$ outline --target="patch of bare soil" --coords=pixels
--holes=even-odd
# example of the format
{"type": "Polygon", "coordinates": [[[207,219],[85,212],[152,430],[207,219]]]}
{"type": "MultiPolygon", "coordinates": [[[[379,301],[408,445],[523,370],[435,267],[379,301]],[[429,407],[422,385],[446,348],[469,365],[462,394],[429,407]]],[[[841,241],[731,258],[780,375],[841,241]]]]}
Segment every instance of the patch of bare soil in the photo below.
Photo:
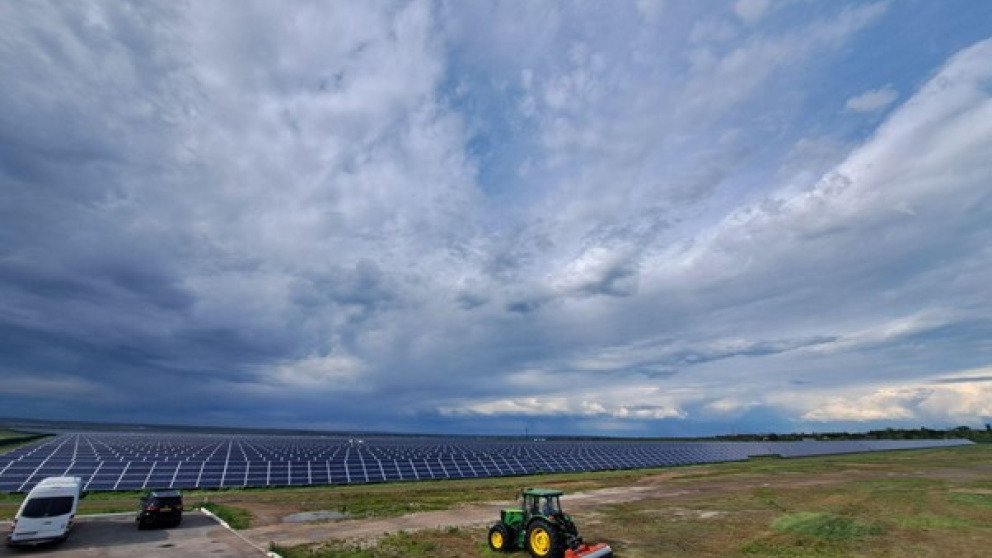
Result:
{"type": "Polygon", "coordinates": [[[245,502],[231,502],[231,505],[249,510],[251,514],[251,523],[254,525],[269,525],[282,523],[284,517],[299,512],[298,506],[292,505],[271,503],[245,502]]]}
{"type": "Polygon", "coordinates": [[[448,510],[417,513],[394,517],[366,519],[352,519],[298,523],[283,523],[253,528],[243,532],[248,538],[261,544],[273,542],[288,546],[319,542],[331,539],[341,539],[367,541],[377,540],[386,534],[401,531],[409,532],[418,530],[442,528],[453,526],[468,526],[492,522],[494,518],[498,517],[500,508],[511,505],[511,501],[506,503],[478,504],[448,510]]]}

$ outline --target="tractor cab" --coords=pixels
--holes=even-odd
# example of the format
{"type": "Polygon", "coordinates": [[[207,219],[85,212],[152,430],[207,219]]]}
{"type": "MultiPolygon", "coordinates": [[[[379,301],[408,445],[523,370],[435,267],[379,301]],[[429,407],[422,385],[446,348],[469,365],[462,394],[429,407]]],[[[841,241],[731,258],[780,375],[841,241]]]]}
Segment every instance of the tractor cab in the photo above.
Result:
{"type": "Polygon", "coordinates": [[[562,511],[560,501],[561,491],[541,489],[529,489],[522,492],[523,503],[522,508],[525,517],[525,521],[529,521],[532,517],[543,517],[550,518],[561,517],[565,515],[562,511]]]}

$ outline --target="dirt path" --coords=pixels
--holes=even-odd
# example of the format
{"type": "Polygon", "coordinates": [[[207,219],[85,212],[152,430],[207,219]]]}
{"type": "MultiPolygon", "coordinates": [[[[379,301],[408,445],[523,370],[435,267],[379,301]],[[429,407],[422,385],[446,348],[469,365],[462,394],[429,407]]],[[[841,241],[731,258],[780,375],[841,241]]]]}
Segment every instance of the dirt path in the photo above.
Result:
{"type": "Polygon", "coordinates": [[[459,527],[488,524],[498,517],[500,508],[512,505],[512,502],[494,502],[492,503],[467,505],[449,510],[416,513],[402,516],[373,519],[323,521],[300,523],[284,523],[253,528],[243,532],[249,539],[259,544],[268,544],[271,540],[282,545],[291,546],[334,539],[373,541],[388,533],[450,527],[455,526],[459,527]]]}
{"type": "MultiPolygon", "coordinates": [[[[252,541],[265,546],[272,541],[289,546],[318,542],[330,539],[374,541],[388,533],[452,527],[466,527],[488,525],[498,519],[500,509],[513,506],[515,501],[507,501],[466,504],[450,510],[423,512],[394,517],[382,518],[271,524],[246,530],[244,534],[252,541]]],[[[651,484],[601,489],[564,495],[562,499],[562,507],[572,513],[581,513],[606,504],[619,503],[650,498],[674,498],[692,492],[685,490],[677,490],[658,484],[656,480],[651,484]]]]}

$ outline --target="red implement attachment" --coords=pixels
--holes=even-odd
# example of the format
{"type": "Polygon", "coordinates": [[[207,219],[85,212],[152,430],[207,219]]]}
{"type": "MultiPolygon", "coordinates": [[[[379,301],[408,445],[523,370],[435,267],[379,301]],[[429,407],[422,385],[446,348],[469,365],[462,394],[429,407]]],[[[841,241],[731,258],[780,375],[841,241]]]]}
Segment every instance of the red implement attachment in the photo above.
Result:
{"type": "Polygon", "coordinates": [[[595,545],[587,545],[583,544],[575,549],[565,549],[564,558],[613,558],[612,548],[603,542],[595,545]]]}

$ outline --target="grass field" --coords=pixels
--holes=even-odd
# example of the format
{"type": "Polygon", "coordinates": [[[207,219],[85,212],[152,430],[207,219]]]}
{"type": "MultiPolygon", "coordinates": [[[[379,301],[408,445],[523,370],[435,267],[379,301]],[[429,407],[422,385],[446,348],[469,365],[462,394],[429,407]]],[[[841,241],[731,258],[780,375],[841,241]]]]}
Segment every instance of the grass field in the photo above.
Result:
{"type": "MultiPolygon", "coordinates": [[[[648,470],[638,471],[620,471],[549,475],[537,477],[502,477],[472,480],[432,481],[322,487],[258,488],[214,490],[183,490],[187,508],[207,502],[249,508],[272,506],[298,511],[334,510],[352,517],[383,517],[423,511],[448,509],[461,503],[508,499],[529,479],[537,479],[545,483],[553,483],[570,492],[607,487],[626,486],[645,476],[648,470]]],[[[141,491],[118,491],[114,492],[89,492],[80,504],[80,513],[109,513],[135,510],[141,491]]],[[[0,494],[0,518],[11,518],[24,495],[12,494],[0,494]]]]}
{"type": "MultiPolygon", "coordinates": [[[[751,462],[683,468],[672,471],[679,476],[662,481],[670,494],[605,506],[575,516],[581,532],[588,541],[608,541],[619,558],[652,557],[992,557],[992,446],[984,445],[964,448],[751,462]]],[[[277,549],[287,558],[322,557],[379,558],[501,556],[485,547],[485,527],[391,534],[371,547],[361,542],[342,541],[277,549]]],[[[550,477],[523,484],[563,486],[550,477]]],[[[646,472],[637,482],[648,482],[658,472],[646,472]]]]}
{"type": "Polygon", "coordinates": [[[39,438],[49,436],[48,434],[40,434],[0,428],[0,454],[5,453],[17,448],[34,442],[39,438]]]}
{"type": "MultiPolygon", "coordinates": [[[[510,500],[522,486],[553,486],[571,493],[609,487],[639,487],[637,496],[602,505],[585,504],[573,513],[581,532],[588,541],[608,541],[619,557],[981,557],[992,556],[992,444],[967,447],[792,459],[762,459],[749,462],[662,469],[525,477],[310,488],[186,491],[187,508],[209,501],[248,521],[248,527],[277,523],[282,515],[299,511],[334,510],[356,518],[382,518],[419,511],[448,509],[483,501],[510,500]]],[[[414,532],[396,532],[366,540],[349,540],[277,548],[286,558],[331,556],[359,558],[424,557],[497,557],[485,545],[485,526],[451,527],[414,532]]],[[[81,513],[135,510],[137,492],[123,493],[91,493],[82,502],[81,513]]],[[[0,516],[12,516],[22,496],[0,495],[0,516]]],[[[325,522],[328,540],[335,535],[335,522],[325,522]]]]}
{"type": "MultiPolygon", "coordinates": [[[[0,428],[0,443],[10,440],[14,440],[24,438],[30,438],[35,439],[46,435],[0,428]]],[[[8,451],[10,448],[4,447],[1,451],[8,451]]]]}

